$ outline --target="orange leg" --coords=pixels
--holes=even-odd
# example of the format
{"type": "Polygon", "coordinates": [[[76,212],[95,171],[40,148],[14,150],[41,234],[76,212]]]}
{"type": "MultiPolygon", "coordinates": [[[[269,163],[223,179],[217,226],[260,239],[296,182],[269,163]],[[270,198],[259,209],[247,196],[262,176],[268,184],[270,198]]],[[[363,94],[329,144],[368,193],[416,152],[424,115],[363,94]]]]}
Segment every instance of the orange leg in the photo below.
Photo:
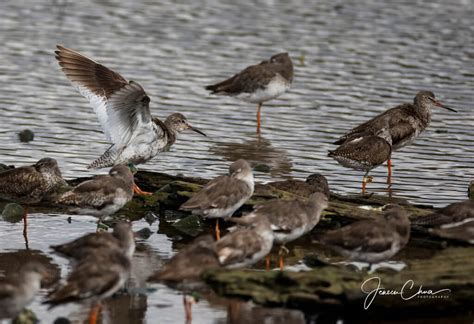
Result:
{"type": "Polygon", "coordinates": [[[284,265],[284,259],[282,254],[280,254],[279,257],[279,265],[280,271],[283,271],[284,265]]]}
{"type": "Polygon", "coordinates": [[[133,189],[135,194],[140,195],[153,195],[153,193],[149,192],[142,191],[134,182],[134,187],[133,189]]]}
{"type": "Polygon", "coordinates": [[[279,265],[280,271],[283,271],[284,267],[284,254],[290,253],[289,252],[289,250],[283,245],[281,245],[279,251],[279,265]]]}
{"type": "Polygon", "coordinates": [[[387,182],[390,186],[391,185],[392,169],[392,164],[391,159],[388,159],[387,162],[388,173],[387,178],[387,182]]]}
{"type": "Polygon", "coordinates": [[[265,258],[265,268],[268,272],[270,269],[270,252],[265,258]]]}
{"type": "Polygon", "coordinates": [[[93,305],[90,311],[89,316],[89,324],[97,324],[97,321],[100,314],[101,308],[102,307],[100,303],[93,305]]]}
{"type": "Polygon", "coordinates": [[[220,233],[219,224],[219,220],[217,217],[216,219],[215,232],[216,236],[216,240],[220,240],[220,233]]]}
{"type": "Polygon", "coordinates": [[[256,130],[258,134],[260,133],[261,123],[261,109],[262,103],[259,103],[257,107],[257,130],[256,130]]]}
{"type": "Polygon", "coordinates": [[[367,171],[363,178],[362,185],[362,190],[361,194],[364,195],[366,192],[366,185],[367,183],[371,183],[373,180],[374,179],[370,176],[368,176],[368,171],[367,171]]]}
{"type": "Polygon", "coordinates": [[[27,217],[28,213],[28,206],[25,206],[23,214],[23,224],[24,222],[23,234],[25,241],[26,249],[28,249],[28,231],[27,233],[28,225],[28,221],[27,217]]]}

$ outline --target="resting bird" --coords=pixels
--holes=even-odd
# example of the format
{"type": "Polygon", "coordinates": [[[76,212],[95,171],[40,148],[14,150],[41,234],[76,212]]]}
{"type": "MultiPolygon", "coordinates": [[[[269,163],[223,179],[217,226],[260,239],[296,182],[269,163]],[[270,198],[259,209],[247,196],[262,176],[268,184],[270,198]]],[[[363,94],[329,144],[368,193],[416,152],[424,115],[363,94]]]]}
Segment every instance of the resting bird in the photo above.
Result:
{"type": "Polygon", "coordinates": [[[18,274],[11,275],[11,276],[0,281],[0,319],[6,319],[13,318],[18,315],[21,311],[33,301],[34,297],[41,287],[41,279],[48,274],[47,269],[42,265],[36,262],[30,262],[23,265],[18,274]]]}
{"type": "Polygon", "coordinates": [[[190,211],[205,218],[216,218],[216,238],[220,239],[219,218],[230,218],[236,210],[240,208],[252,195],[254,191],[254,180],[251,166],[247,161],[240,159],[231,164],[228,175],[223,175],[216,178],[207,183],[200,191],[195,194],[179,208],[182,210],[190,211]]]}
{"type": "MultiPolygon", "coordinates": [[[[91,163],[88,168],[102,168],[122,164],[138,164],[147,162],[161,152],[169,150],[176,140],[179,133],[189,129],[201,134],[206,135],[192,126],[182,114],[178,113],[171,114],[163,123],[160,119],[152,116],[149,107],[150,99],[140,84],[134,81],[128,81],[119,74],[73,50],[58,45],[55,53],[62,70],[70,81],[79,91],[82,95],[88,99],[98,117],[104,133],[112,144],[101,157],[91,163]]],[[[136,187],[136,193],[143,193],[136,187]]]]}
{"type": "MultiPolygon", "coordinates": [[[[354,128],[337,140],[334,144],[340,145],[351,141],[359,137],[368,133],[374,134],[383,128],[388,127],[392,140],[392,150],[395,151],[414,142],[415,139],[427,128],[430,123],[432,114],[432,108],[437,107],[441,107],[454,112],[457,111],[441,103],[431,91],[419,91],[415,96],[413,104],[406,103],[390,109],[378,115],[366,122],[354,128]]],[[[388,171],[387,183],[391,183],[391,159],[387,161],[388,171]]]]}
{"type": "MultiPolygon", "coordinates": [[[[307,201],[302,201],[297,199],[291,200],[272,200],[256,205],[253,212],[243,217],[266,217],[270,223],[274,234],[274,242],[280,244],[279,261],[281,271],[284,265],[283,260],[283,251],[286,250],[285,244],[298,238],[311,231],[318,224],[322,212],[328,205],[328,198],[324,193],[318,192],[310,195],[307,201]]],[[[266,263],[269,264],[269,258],[266,263]]]]}
{"type": "Polygon", "coordinates": [[[320,238],[320,241],[351,261],[367,262],[371,264],[381,262],[389,259],[397,253],[408,243],[410,235],[410,222],[407,214],[400,206],[394,205],[387,205],[382,216],[375,219],[363,220],[338,229],[327,232],[320,238]]]}
{"type": "Polygon", "coordinates": [[[120,251],[113,249],[111,250],[107,249],[105,250],[99,250],[94,253],[90,254],[76,265],[67,277],[66,282],[50,293],[45,303],[53,306],[71,302],[79,302],[85,300],[91,301],[94,306],[91,310],[89,318],[89,323],[96,323],[98,314],[100,310],[100,301],[111,296],[124,286],[130,274],[131,268],[131,259],[120,251]]]}
{"type": "Polygon", "coordinates": [[[257,133],[260,133],[261,120],[260,115],[261,106],[263,102],[271,100],[288,91],[293,80],[293,67],[291,59],[287,53],[280,53],[273,56],[269,59],[258,64],[250,66],[228,79],[213,85],[206,86],[206,90],[210,90],[212,94],[231,96],[236,97],[244,101],[252,103],[257,103],[257,133]]]}
{"type": "Polygon", "coordinates": [[[44,199],[56,193],[62,187],[68,186],[62,176],[56,160],[51,158],[42,158],[33,165],[15,168],[4,171],[0,173],[0,198],[17,202],[26,205],[23,216],[24,224],[24,228],[23,233],[27,243],[27,221],[28,205],[38,203],[44,199]]]}
{"type": "Polygon", "coordinates": [[[117,165],[110,170],[108,175],[97,176],[91,180],[85,181],[69,191],[64,193],[57,198],[56,202],[65,205],[72,207],[72,211],[79,214],[84,214],[99,217],[99,221],[104,217],[112,214],[118,211],[128,202],[133,199],[133,190],[134,184],[133,175],[128,167],[123,165],[117,165]]]}
{"type": "Polygon", "coordinates": [[[68,258],[79,261],[98,250],[106,250],[104,251],[116,250],[120,251],[131,259],[135,250],[135,241],[131,223],[123,221],[121,221],[114,225],[113,232],[111,233],[104,232],[90,233],[80,237],[70,242],[58,245],[50,246],[50,248],[68,258]]]}
{"type": "Polygon", "coordinates": [[[246,267],[254,264],[264,258],[272,249],[274,239],[274,235],[269,220],[265,217],[257,217],[253,214],[242,218],[237,218],[233,221],[244,226],[239,227],[226,235],[221,239],[215,242],[215,249],[220,265],[226,268],[231,269],[246,267]]]}

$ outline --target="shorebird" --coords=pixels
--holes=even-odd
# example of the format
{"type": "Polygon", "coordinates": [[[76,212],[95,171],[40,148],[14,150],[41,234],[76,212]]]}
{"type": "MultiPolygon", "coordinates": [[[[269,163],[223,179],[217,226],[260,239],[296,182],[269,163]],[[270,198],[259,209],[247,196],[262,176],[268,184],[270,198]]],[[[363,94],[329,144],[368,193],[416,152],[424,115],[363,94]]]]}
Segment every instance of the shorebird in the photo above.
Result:
{"type": "Polygon", "coordinates": [[[185,312],[186,322],[192,323],[192,305],[197,302],[190,288],[194,286],[187,284],[197,282],[201,279],[201,275],[207,270],[212,269],[219,268],[220,266],[215,249],[214,243],[215,241],[211,235],[204,235],[196,239],[181,250],[176,254],[148,279],[151,281],[163,281],[168,283],[177,284],[184,290],[183,301],[185,312]]]}
{"type": "MultiPolygon", "coordinates": [[[[279,259],[279,264],[281,271],[283,268],[283,251],[286,250],[285,244],[298,238],[311,231],[319,221],[322,212],[328,205],[328,199],[326,195],[320,192],[311,194],[307,201],[302,201],[297,199],[293,200],[271,200],[255,206],[254,211],[250,215],[257,217],[266,217],[271,224],[271,228],[274,234],[274,242],[280,244],[279,259]]],[[[266,263],[269,264],[269,258],[266,263]]]]}
{"type": "Polygon", "coordinates": [[[387,205],[384,210],[383,216],[375,219],[365,220],[359,221],[339,229],[333,230],[326,233],[320,238],[320,242],[327,245],[335,251],[348,259],[348,261],[355,261],[366,262],[371,264],[381,262],[389,259],[393,256],[407,244],[410,236],[410,223],[407,213],[400,207],[396,205],[387,205]]]}
{"type": "Polygon", "coordinates": [[[280,53],[273,56],[268,60],[263,61],[258,64],[250,66],[228,79],[213,85],[209,85],[204,88],[213,94],[217,94],[236,97],[244,101],[257,104],[257,133],[260,133],[261,120],[260,115],[261,106],[263,102],[271,100],[283,94],[289,89],[293,79],[293,65],[288,53],[280,53]]]}
{"type": "Polygon", "coordinates": [[[254,264],[265,257],[272,249],[274,238],[274,234],[271,228],[271,224],[266,217],[255,217],[255,215],[248,215],[244,217],[234,219],[233,221],[244,226],[240,227],[229,233],[215,243],[215,249],[220,265],[226,268],[231,269],[246,267],[254,264]]]}
{"type": "MultiPolygon", "coordinates": [[[[147,162],[161,152],[169,150],[176,140],[179,133],[189,129],[205,136],[203,132],[192,126],[182,114],[176,113],[171,115],[163,122],[159,119],[152,116],[149,107],[150,99],[141,85],[134,81],[128,81],[119,74],[81,54],[58,44],[55,54],[62,70],[70,81],[84,97],[88,99],[98,117],[104,133],[112,144],[103,155],[91,163],[87,168],[102,168],[122,164],[138,164],[147,162]]],[[[135,189],[137,193],[143,193],[137,186],[135,189]]]]}
{"type": "Polygon", "coordinates": [[[86,300],[91,301],[94,305],[91,310],[89,317],[89,323],[96,323],[98,314],[100,310],[100,301],[111,296],[124,286],[130,274],[131,268],[131,259],[122,252],[118,250],[101,249],[90,254],[79,262],[73,269],[68,276],[66,282],[50,293],[47,300],[43,303],[49,304],[52,307],[62,304],[72,302],[78,302],[86,300]]]}
{"type": "Polygon", "coordinates": [[[190,211],[194,214],[199,215],[205,218],[216,218],[216,224],[215,230],[217,239],[220,239],[219,218],[230,218],[236,210],[242,206],[252,195],[254,191],[254,180],[251,166],[247,161],[240,159],[230,165],[228,175],[222,175],[210,181],[198,192],[191,197],[188,201],[181,205],[180,209],[190,211]]]}
{"type": "Polygon", "coordinates": [[[28,305],[32,302],[36,293],[40,290],[42,278],[48,274],[46,267],[39,263],[35,262],[29,262],[24,265],[17,274],[12,275],[0,281],[0,320],[3,319],[14,318],[28,305]]]}
{"type": "Polygon", "coordinates": [[[467,200],[461,202],[453,203],[443,208],[437,210],[431,214],[425,216],[419,217],[412,221],[412,225],[427,227],[429,232],[443,238],[451,239],[468,242],[474,244],[474,200],[467,200]]]}
{"type": "Polygon", "coordinates": [[[62,176],[56,160],[51,158],[42,158],[33,165],[20,167],[7,170],[0,173],[0,198],[17,202],[26,205],[23,216],[24,226],[23,234],[27,243],[27,223],[28,205],[38,203],[44,199],[56,193],[62,187],[68,186],[62,176]]]}
{"type": "Polygon", "coordinates": [[[215,241],[211,235],[204,235],[196,239],[181,250],[165,263],[162,268],[152,275],[148,280],[155,281],[182,282],[185,281],[195,281],[199,280],[202,273],[208,269],[220,267],[214,247],[214,243],[215,241]]]}
{"type": "Polygon", "coordinates": [[[72,212],[80,214],[84,214],[99,217],[99,222],[103,217],[108,216],[118,211],[128,202],[133,199],[133,192],[134,182],[133,175],[128,166],[122,165],[117,165],[110,169],[109,175],[101,175],[81,183],[77,186],[59,196],[56,200],[57,203],[72,207],[72,212]]]}
{"type": "Polygon", "coordinates": [[[135,250],[135,245],[134,234],[131,228],[131,223],[123,221],[119,221],[114,227],[112,233],[102,232],[94,233],[90,233],[68,243],[52,246],[50,248],[66,257],[79,261],[98,250],[105,250],[103,251],[116,250],[120,251],[131,260],[135,250]]]}
{"type": "MultiPolygon", "coordinates": [[[[431,91],[419,91],[415,96],[413,104],[406,103],[390,109],[378,115],[366,122],[354,128],[337,140],[334,144],[340,145],[359,137],[363,134],[370,133],[374,134],[381,129],[388,126],[392,140],[392,150],[397,150],[412,143],[430,123],[432,114],[433,107],[441,107],[454,112],[457,111],[441,103],[431,91]]],[[[387,161],[388,171],[387,183],[391,184],[391,159],[387,161]]]]}
{"type": "Polygon", "coordinates": [[[329,152],[328,156],[333,158],[345,167],[351,168],[355,170],[366,171],[362,183],[362,194],[365,194],[366,188],[366,183],[372,181],[372,178],[368,176],[369,171],[389,160],[392,152],[392,137],[388,128],[383,128],[377,131],[375,135],[368,133],[361,133],[340,145],[339,147],[334,150],[329,152]]]}
{"type": "Polygon", "coordinates": [[[329,184],[326,178],[320,174],[316,173],[308,176],[305,181],[297,180],[293,179],[274,182],[267,183],[265,185],[276,189],[289,192],[302,197],[308,197],[312,194],[317,192],[321,192],[329,198],[330,194],[329,184]]]}

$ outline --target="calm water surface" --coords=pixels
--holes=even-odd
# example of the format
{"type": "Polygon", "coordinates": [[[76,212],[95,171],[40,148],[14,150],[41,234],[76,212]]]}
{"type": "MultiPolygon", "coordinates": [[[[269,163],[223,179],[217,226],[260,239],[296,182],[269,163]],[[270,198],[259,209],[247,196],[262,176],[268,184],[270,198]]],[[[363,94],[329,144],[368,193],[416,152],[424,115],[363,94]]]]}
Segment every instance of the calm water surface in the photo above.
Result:
{"type": "MultiPolygon", "coordinates": [[[[150,96],[152,113],[162,119],[174,112],[183,112],[192,124],[209,134],[206,138],[191,133],[183,134],[171,151],[139,167],[149,170],[209,178],[226,171],[229,162],[241,157],[270,167],[269,172],[255,172],[259,182],[292,177],[305,178],[309,173],[320,172],[327,176],[333,190],[342,193],[358,193],[362,173],[341,167],[327,156],[327,150],[335,147],[331,143],[347,130],[390,107],[411,101],[418,90],[429,89],[448,105],[458,110],[458,114],[440,109],[434,111],[431,125],[414,144],[394,153],[394,195],[408,198],[414,202],[440,206],[464,198],[474,170],[474,56],[473,27],[474,3],[470,0],[436,1],[293,1],[253,1],[242,3],[235,1],[91,1],[41,0],[37,1],[1,1],[0,6],[0,146],[1,162],[16,165],[29,164],[45,156],[56,158],[66,178],[92,175],[86,165],[102,154],[108,146],[95,115],[85,99],[74,90],[59,70],[53,54],[56,44],[63,44],[90,56],[125,76],[140,83],[150,96]],[[202,86],[225,78],[250,64],[256,63],[280,51],[289,51],[295,65],[295,78],[291,91],[263,106],[263,134],[255,136],[255,105],[223,97],[210,96],[202,86]],[[25,127],[35,131],[35,141],[21,144],[16,134],[25,127]]],[[[48,244],[56,244],[93,229],[91,220],[82,220],[64,228],[65,216],[34,215],[37,220],[31,222],[32,248],[47,251],[48,244]]],[[[131,304],[149,303],[146,312],[135,317],[151,323],[160,318],[165,322],[182,320],[180,293],[157,284],[155,291],[145,294],[146,300],[129,300],[131,304]]],[[[146,243],[148,255],[139,257],[156,267],[175,252],[170,238],[156,233],[146,243]]],[[[226,321],[226,306],[205,300],[197,305],[195,322],[226,321]]],[[[9,251],[23,248],[20,225],[1,224],[0,247],[9,251]]],[[[32,308],[47,323],[57,316],[85,313],[75,304],[49,312],[37,302],[32,308]]],[[[369,185],[370,190],[385,193],[385,166],[372,171],[375,182],[369,185]]],[[[55,255],[54,260],[66,274],[67,264],[55,255]]]]}

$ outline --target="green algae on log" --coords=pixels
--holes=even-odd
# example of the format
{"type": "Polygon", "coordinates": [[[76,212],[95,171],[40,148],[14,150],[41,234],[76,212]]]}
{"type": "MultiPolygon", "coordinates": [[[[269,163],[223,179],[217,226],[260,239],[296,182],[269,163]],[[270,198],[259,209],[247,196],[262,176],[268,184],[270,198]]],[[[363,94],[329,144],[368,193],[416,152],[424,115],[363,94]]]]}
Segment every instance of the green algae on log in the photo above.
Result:
{"type": "Polygon", "coordinates": [[[453,247],[442,250],[429,259],[408,261],[405,269],[396,273],[392,270],[379,271],[372,274],[355,271],[343,266],[327,265],[305,272],[238,270],[212,270],[204,274],[204,279],[219,295],[249,299],[259,304],[270,306],[282,306],[301,309],[305,311],[314,311],[321,308],[327,309],[333,307],[337,309],[343,307],[347,311],[364,311],[364,303],[367,308],[376,312],[395,312],[401,309],[432,312],[459,309],[466,310],[466,306],[474,304],[474,249],[470,247],[453,247]],[[372,295],[368,296],[368,292],[375,290],[379,284],[385,291],[380,290],[370,304],[372,295]],[[366,292],[361,291],[362,285],[366,292]]]}

